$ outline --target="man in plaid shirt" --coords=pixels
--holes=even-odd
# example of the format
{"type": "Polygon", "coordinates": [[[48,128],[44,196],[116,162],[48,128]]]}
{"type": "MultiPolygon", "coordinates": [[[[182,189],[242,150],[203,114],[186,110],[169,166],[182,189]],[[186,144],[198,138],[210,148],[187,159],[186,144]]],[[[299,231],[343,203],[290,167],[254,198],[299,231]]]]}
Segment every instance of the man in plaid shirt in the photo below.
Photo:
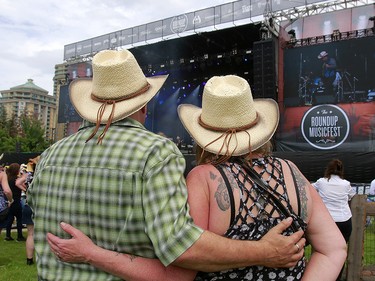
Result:
{"type": "Polygon", "coordinates": [[[61,222],[72,224],[90,237],[100,247],[118,252],[151,258],[158,258],[165,266],[172,264],[198,270],[217,270],[255,264],[289,266],[297,261],[303,253],[295,254],[295,243],[304,244],[301,232],[291,237],[280,236],[282,229],[274,233],[272,238],[262,243],[230,240],[201,229],[194,224],[190,216],[187,201],[187,191],[184,177],[185,161],[183,155],[172,141],[146,130],[143,125],[147,113],[146,105],[162,86],[168,76],[157,76],[146,78],[134,57],[129,51],[106,50],[99,53],[93,58],[93,79],[76,79],[70,85],[70,96],[72,103],[84,120],[78,132],[54,144],[41,155],[29,192],[30,204],[35,214],[35,246],[39,280],[80,280],[121,280],[88,264],[61,262],[58,253],[49,248],[46,237],[48,232],[64,238],[71,238],[60,227],[61,222]]]}

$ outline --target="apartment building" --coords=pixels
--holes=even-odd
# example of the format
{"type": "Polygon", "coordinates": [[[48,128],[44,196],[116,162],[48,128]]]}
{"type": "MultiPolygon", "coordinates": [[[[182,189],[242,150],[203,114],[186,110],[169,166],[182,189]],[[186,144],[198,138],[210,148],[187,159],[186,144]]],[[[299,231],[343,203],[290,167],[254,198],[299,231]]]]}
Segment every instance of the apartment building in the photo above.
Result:
{"type": "Polygon", "coordinates": [[[1,90],[0,104],[5,111],[7,116],[21,116],[25,111],[29,114],[32,115],[42,122],[45,129],[45,135],[46,139],[53,141],[55,140],[56,116],[57,116],[56,111],[57,107],[56,104],[56,96],[49,95],[47,91],[33,83],[33,79],[28,79],[26,83],[13,87],[8,90],[1,90]]]}

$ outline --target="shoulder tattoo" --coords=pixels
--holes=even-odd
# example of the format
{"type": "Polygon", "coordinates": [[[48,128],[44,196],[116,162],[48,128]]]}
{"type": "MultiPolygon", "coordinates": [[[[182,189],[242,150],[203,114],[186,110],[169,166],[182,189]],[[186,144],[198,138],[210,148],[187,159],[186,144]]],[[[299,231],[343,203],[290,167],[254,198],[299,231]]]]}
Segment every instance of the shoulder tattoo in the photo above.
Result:
{"type": "Polygon", "coordinates": [[[306,191],[307,187],[308,189],[309,183],[307,180],[299,170],[293,163],[291,166],[293,175],[294,175],[296,181],[297,187],[299,194],[301,206],[301,217],[305,222],[307,218],[307,202],[308,200],[306,191]]]}
{"type": "Polygon", "coordinates": [[[210,170],[210,178],[211,180],[215,180],[217,176],[212,172],[210,170]]]}
{"type": "MultiPolygon", "coordinates": [[[[221,177],[219,179],[218,177],[218,182],[217,189],[215,193],[215,198],[220,210],[225,211],[229,209],[230,205],[230,203],[228,191],[224,181],[221,177]]],[[[214,181],[217,177],[216,175],[211,172],[210,173],[210,179],[214,181]]]]}

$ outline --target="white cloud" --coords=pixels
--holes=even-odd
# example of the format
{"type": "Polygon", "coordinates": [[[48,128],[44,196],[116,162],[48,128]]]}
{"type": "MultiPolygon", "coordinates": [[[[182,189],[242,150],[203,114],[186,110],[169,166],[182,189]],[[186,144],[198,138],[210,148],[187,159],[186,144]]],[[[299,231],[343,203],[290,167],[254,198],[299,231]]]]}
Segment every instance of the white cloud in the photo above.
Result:
{"type": "Polygon", "coordinates": [[[173,0],[159,1],[143,0],[133,1],[111,0],[104,1],[100,0],[82,0],[78,1],[72,0],[56,1],[34,0],[0,0],[0,31],[1,37],[0,58],[0,90],[5,90],[24,83],[29,79],[33,79],[35,84],[47,90],[51,95],[53,91],[53,78],[55,65],[63,62],[63,50],[65,45],[109,33],[114,31],[136,26],[150,22],[230,2],[225,0],[209,1],[192,0],[188,1],[173,0]]]}

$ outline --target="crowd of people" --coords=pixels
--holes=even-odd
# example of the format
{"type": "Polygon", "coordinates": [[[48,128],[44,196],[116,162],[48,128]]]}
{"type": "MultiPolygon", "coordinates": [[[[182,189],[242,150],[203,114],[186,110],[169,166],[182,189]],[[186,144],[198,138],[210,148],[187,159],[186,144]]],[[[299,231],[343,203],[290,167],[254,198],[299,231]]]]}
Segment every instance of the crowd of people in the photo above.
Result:
{"type": "MultiPolygon", "coordinates": [[[[132,53],[127,50],[104,50],[95,55],[92,61],[93,79],[75,79],[70,86],[70,99],[77,112],[84,120],[78,132],[54,144],[44,152],[32,168],[22,172],[18,164],[11,164],[2,177],[7,177],[7,184],[2,186],[9,201],[13,201],[5,227],[13,217],[27,225],[28,232],[27,241],[27,264],[33,264],[34,244],[37,257],[38,281],[67,280],[265,280],[335,280],[340,277],[347,253],[346,243],[351,231],[351,214],[347,207],[352,195],[350,183],[343,178],[343,165],[338,159],[329,164],[323,178],[311,184],[291,161],[272,156],[272,139],[280,119],[278,104],[272,99],[253,99],[250,86],[246,80],[236,75],[214,76],[204,86],[201,108],[190,104],[183,104],[178,107],[179,118],[195,143],[196,165],[184,179],[185,161],[178,145],[161,134],[154,134],[144,127],[148,103],[158,92],[168,77],[164,75],[149,77],[145,76],[132,53]],[[312,248],[311,256],[307,262],[303,250],[308,243],[312,248]],[[27,195],[27,203],[22,205],[22,191],[27,195]]],[[[18,239],[23,238],[21,225],[18,239]]],[[[11,237],[7,230],[6,241],[11,237]]]]}
{"type": "Polygon", "coordinates": [[[9,206],[7,213],[0,221],[0,234],[4,228],[6,230],[5,241],[13,241],[22,242],[26,241],[26,265],[34,265],[34,240],[33,236],[34,230],[34,223],[32,218],[33,214],[31,209],[27,201],[27,190],[32,181],[34,171],[39,157],[29,159],[27,164],[12,163],[4,168],[0,173],[1,179],[1,190],[3,194],[7,195],[7,203],[9,206]],[[17,237],[15,240],[12,236],[13,222],[16,222],[16,229],[17,237]],[[27,229],[27,239],[23,235],[23,229],[25,225],[27,229]]]}

